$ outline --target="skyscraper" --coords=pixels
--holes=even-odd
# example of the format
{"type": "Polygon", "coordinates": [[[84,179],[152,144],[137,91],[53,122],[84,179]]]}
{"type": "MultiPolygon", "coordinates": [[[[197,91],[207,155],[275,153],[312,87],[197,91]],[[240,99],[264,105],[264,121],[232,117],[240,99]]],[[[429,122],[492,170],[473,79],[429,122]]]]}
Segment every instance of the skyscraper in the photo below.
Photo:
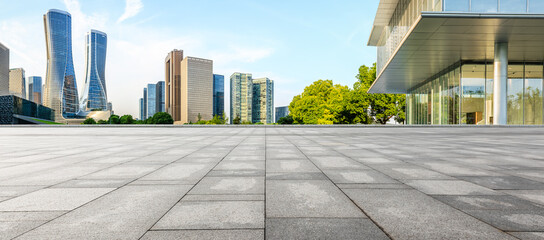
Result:
{"type": "Polygon", "coordinates": [[[156,108],[156,112],[165,112],[165,81],[158,81],[156,85],[156,108]]]}
{"type": "Polygon", "coordinates": [[[214,80],[213,81],[213,116],[223,116],[224,112],[224,76],[215,74],[213,76],[214,80]]]}
{"type": "Polygon", "coordinates": [[[139,100],[140,111],[139,112],[139,120],[145,120],[145,114],[144,116],[145,110],[144,100],[145,99],[141,98],[139,100]]]}
{"type": "Polygon", "coordinates": [[[252,122],[252,102],[253,104],[252,95],[253,87],[252,74],[240,73],[233,73],[230,78],[230,89],[231,93],[230,98],[230,120],[232,125],[234,119],[239,118],[241,122],[252,122]]]}
{"type": "Polygon", "coordinates": [[[274,112],[274,82],[267,78],[260,78],[258,79],[253,79],[253,94],[252,98],[253,102],[252,111],[252,123],[261,123],[270,124],[274,122],[273,116],[274,112]]]}
{"type": "Polygon", "coordinates": [[[71,19],[71,15],[67,12],[51,9],[44,16],[45,35],[47,51],[47,71],[46,79],[45,105],[55,110],[55,116],[56,122],[63,119],[75,117],[79,108],[77,86],[74,70],[72,56],[71,19]]]}
{"type": "Polygon", "coordinates": [[[147,100],[146,103],[147,110],[146,113],[147,118],[154,117],[152,116],[156,113],[157,101],[157,88],[156,90],[157,85],[155,84],[148,84],[147,87],[147,94],[145,99],[147,100]]]}
{"type": "Polygon", "coordinates": [[[14,95],[24,99],[26,99],[26,88],[25,77],[25,73],[24,69],[20,68],[16,68],[14,69],[10,69],[9,72],[9,95],[14,95]]]}
{"type": "Polygon", "coordinates": [[[165,60],[165,83],[166,87],[165,92],[165,111],[169,113],[172,117],[174,121],[181,121],[181,90],[180,86],[181,76],[181,63],[183,59],[183,50],[172,50],[167,56],[165,60]]]}
{"type": "Polygon", "coordinates": [[[147,119],[147,92],[147,88],[144,88],[143,91],[143,116],[142,120],[143,120],[147,119]]]}
{"type": "Polygon", "coordinates": [[[200,114],[201,120],[211,120],[213,112],[213,61],[205,59],[192,57],[186,57],[181,63],[181,81],[180,90],[181,104],[180,111],[181,115],[179,123],[183,124],[191,122],[197,122],[200,114]]]}
{"type": "Polygon", "coordinates": [[[94,109],[107,110],[107,95],[105,77],[106,54],[107,50],[107,35],[104,33],[96,30],[92,30],[86,34],[86,76],[84,89],[80,101],[81,105],[80,107],[81,111],[90,111],[94,109]]]}
{"type": "Polygon", "coordinates": [[[9,95],[9,49],[0,43],[0,96],[5,95],[9,95]]]}
{"type": "Polygon", "coordinates": [[[38,104],[42,104],[42,77],[32,76],[28,78],[28,100],[34,102],[38,104]]]}

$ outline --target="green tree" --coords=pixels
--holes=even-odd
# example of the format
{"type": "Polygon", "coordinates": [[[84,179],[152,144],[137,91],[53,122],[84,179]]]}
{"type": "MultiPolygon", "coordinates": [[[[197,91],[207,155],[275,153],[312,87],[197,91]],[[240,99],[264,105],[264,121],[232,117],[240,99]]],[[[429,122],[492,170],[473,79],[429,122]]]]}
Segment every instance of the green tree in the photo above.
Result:
{"type": "Polygon", "coordinates": [[[108,121],[110,125],[111,124],[118,124],[120,123],[120,119],[118,115],[111,115],[108,121]]]}
{"type": "Polygon", "coordinates": [[[120,119],[120,124],[134,124],[135,122],[135,121],[131,115],[123,115],[120,119]]]}
{"type": "Polygon", "coordinates": [[[92,118],[88,118],[81,124],[90,125],[96,124],[96,121],[92,118]]]}
{"type": "Polygon", "coordinates": [[[100,120],[96,123],[98,124],[105,125],[103,124],[108,124],[110,123],[106,120],[100,120]]]}
{"type": "Polygon", "coordinates": [[[173,124],[174,122],[174,121],[171,115],[165,112],[157,112],[159,113],[155,113],[151,119],[151,122],[147,124],[173,124]]]}
{"type": "Polygon", "coordinates": [[[283,117],[278,120],[278,124],[285,125],[293,124],[294,122],[294,121],[291,115],[289,115],[284,117],[283,117]]]}
{"type": "Polygon", "coordinates": [[[221,125],[226,124],[226,120],[224,119],[222,115],[215,115],[212,120],[206,122],[206,124],[213,125],[221,125]]]}
{"type": "Polygon", "coordinates": [[[241,120],[240,116],[236,116],[233,120],[233,124],[237,125],[241,124],[241,120]]]}
{"type": "Polygon", "coordinates": [[[367,105],[364,99],[359,99],[354,92],[346,86],[338,85],[334,85],[332,80],[319,80],[305,88],[303,93],[294,97],[289,106],[290,113],[295,123],[304,124],[342,124],[365,123],[369,120],[366,111],[367,105]]]}
{"type": "Polygon", "coordinates": [[[386,124],[390,119],[395,117],[397,122],[403,123],[405,118],[405,95],[397,94],[370,94],[366,94],[376,79],[376,66],[375,62],[371,68],[364,65],[359,68],[359,73],[357,76],[358,82],[354,86],[359,95],[364,98],[368,99],[370,115],[376,123],[382,124],[386,124]]]}

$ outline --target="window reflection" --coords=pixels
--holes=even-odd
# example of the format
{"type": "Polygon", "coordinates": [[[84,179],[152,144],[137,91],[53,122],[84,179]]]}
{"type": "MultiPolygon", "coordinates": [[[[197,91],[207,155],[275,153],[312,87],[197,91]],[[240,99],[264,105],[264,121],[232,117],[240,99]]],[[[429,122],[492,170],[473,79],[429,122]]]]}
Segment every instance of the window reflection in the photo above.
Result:
{"type": "Polygon", "coordinates": [[[482,13],[493,12],[498,12],[498,0],[472,0],[471,3],[471,12],[478,12],[482,13]]]}
{"type": "Polygon", "coordinates": [[[507,120],[508,124],[517,125],[523,124],[523,95],[524,91],[523,84],[523,73],[524,75],[523,65],[509,65],[507,87],[507,120]]]}
{"type": "Polygon", "coordinates": [[[500,0],[500,12],[511,13],[520,13],[527,12],[527,0],[500,0]]]}
{"type": "Polygon", "coordinates": [[[446,0],[444,4],[444,11],[452,11],[467,12],[469,11],[470,1],[468,0],[446,0]]]}
{"type": "Polygon", "coordinates": [[[526,65],[525,70],[525,84],[524,99],[525,119],[525,124],[529,125],[542,124],[542,87],[543,65],[526,65]]]}

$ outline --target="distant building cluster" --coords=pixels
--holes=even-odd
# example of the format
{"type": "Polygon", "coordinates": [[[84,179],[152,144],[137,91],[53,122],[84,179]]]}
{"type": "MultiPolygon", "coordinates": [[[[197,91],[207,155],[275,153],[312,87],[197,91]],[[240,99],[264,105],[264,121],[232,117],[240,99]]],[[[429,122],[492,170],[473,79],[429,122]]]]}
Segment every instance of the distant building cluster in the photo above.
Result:
{"type": "MultiPolygon", "coordinates": [[[[71,16],[68,12],[52,9],[43,15],[47,55],[47,65],[45,83],[40,76],[25,77],[25,70],[21,68],[9,68],[9,49],[0,43],[0,96],[12,95],[19,99],[23,99],[50,108],[54,114],[53,122],[67,122],[73,119],[83,119],[92,111],[112,111],[112,104],[107,99],[105,72],[107,44],[107,34],[96,30],[90,30],[86,37],[86,60],[85,83],[81,97],[78,92],[72,56],[71,16]]],[[[6,102],[12,98],[5,98],[6,102]]]]}
{"type": "Polygon", "coordinates": [[[160,81],[155,84],[148,84],[146,88],[144,88],[143,92],[143,96],[140,100],[140,111],[139,120],[145,120],[151,117],[156,113],[161,112],[165,112],[165,81],[160,81]]]}
{"type": "Polygon", "coordinates": [[[269,124],[273,123],[274,91],[274,81],[267,78],[263,78],[253,79],[252,74],[248,73],[235,73],[231,75],[230,82],[230,89],[231,93],[230,98],[230,120],[231,124],[237,122],[260,123],[269,124]]]}
{"type": "Polygon", "coordinates": [[[275,112],[275,122],[278,123],[279,119],[288,116],[290,114],[288,106],[283,106],[281,107],[276,107],[275,112]]]}

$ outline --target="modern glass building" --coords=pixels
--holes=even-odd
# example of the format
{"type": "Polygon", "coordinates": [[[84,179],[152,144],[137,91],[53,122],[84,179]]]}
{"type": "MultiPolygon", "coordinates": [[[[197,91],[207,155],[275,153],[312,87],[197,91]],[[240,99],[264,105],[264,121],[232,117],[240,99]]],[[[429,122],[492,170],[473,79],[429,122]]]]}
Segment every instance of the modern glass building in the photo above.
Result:
{"type": "Polygon", "coordinates": [[[34,102],[38,104],[42,104],[42,78],[40,77],[35,76],[31,76],[29,77],[28,78],[28,100],[34,102]]]}
{"type": "Polygon", "coordinates": [[[253,102],[252,111],[252,123],[261,123],[270,124],[274,122],[274,82],[267,78],[260,78],[258,79],[253,79],[253,83],[252,98],[253,102]]]}
{"type": "Polygon", "coordinates": [[[377,79],[368,92],[373,93],[390,93],[407,94],[407,124],[466,124],[525,125],[543,124],[544,32],[544,1],[530,0],[381,0],[368,45],[378,47],[377,64],[377,79]]]}
{"type": "Polygon", "coordinates": [[[197,122],[199,118],[199,115],[202,120],[211,120],[213,112],[213,61],[211,60],[193,57],[185,57],[181,63],[180,94],[181,106],[180,104],[181,113],[180,121],[176,124],[183,124],[191,122],[197,122]]]}
{"type": "Polygon", "coordinates": [[[54,110],[52,109],[28,100],[19,97],[14,95],[6,95],[4,96],[0,96],[0,125],[7,124],[45,124],[54,122],[54,110]]]}
{"type": "Polygon", "coordinates": [[[145,120],[145,114],[144,116],[145,110],[144,100],[145,99],[141,98],[139,100],[139,120],[145,120]]]}
{"type": "Polygon", "coordinates": [[[87,112],[93,110],[99,110],[103,111],[107,110],[107,94],[105,76],[106,55],[107,49],[107,35],[104,33],[96,30],[92,30],[86,34],[86,76],[84,89],[80,101],[80,110],[87,112]]]}
{"type": "Polygon", "coordinates": [[[284,106],[280,107],[276,107],[275,112],[275,122],[277,123],[280,118],[285,117],[289,115],[289,107],[287,106],[284,106]]]}
{"type": "Polygon", "coordinates": [[[147,109],[146,114],[146,118],[149,118],[153,116],[157,111],[156,112],[157,104],[157,85],[155,84],[148,84],[147,87],[147,94],[145,99],[146,101],[146,105],[147,109]]]}
{"type": "Polygon", "coordinates": [[[0,42],[0,96],[5,95],[9,95],[9,49],[2,44],[0,42]]]}
{"type": "Polygon", "coordinates": [[[44,102],[46,106],[55,110],[55,118],[57,122],[67,118],[75,118],[79,108],[79,101],[73,63],[72,54],[71,19],[71,15],[67,12],[51,9],[44,16],[45,34],[47,53],[46,90],[44,96],[44,102]]]}
{"type": "Polygon", "coordinates": [[[223,116],[224,112],[224,76],[215,74],[213,76],[213,116],[223,116]]]}
{"type": "Polygon", "coordinates": [[[156,112],[166,112],[165,107],[165,93],[166,95],[165,81],[158,81],[156,85],[156,112]]]}
{"type": "Polygon", "coordinates": [[[148,115],[147,112],[147,107],[148,103],[147,96],[147,88],[144,88],[143,91],[143,112],[140,114],[144,117],[140,120],[146,120],[148,115]]]}
{"type": "Polygon", "coordinates": [[[26,86],[25,72],[24,69],[20,68],[16,68],[14,69],[10,69],[9,72],[9,94],[12,95],[18,96],[18,97],[26,99],[27,95],[26,86]]]}
{"type": "Polygon", "coordinates": [[[230,78],[230,121],[232,125],[234,118],[240,118],[240,122],[252,122],[252,108],[253,102],[252,98],[253,94],[253,83],[252,74],[242,73],[233,73],[230,78]]]}

